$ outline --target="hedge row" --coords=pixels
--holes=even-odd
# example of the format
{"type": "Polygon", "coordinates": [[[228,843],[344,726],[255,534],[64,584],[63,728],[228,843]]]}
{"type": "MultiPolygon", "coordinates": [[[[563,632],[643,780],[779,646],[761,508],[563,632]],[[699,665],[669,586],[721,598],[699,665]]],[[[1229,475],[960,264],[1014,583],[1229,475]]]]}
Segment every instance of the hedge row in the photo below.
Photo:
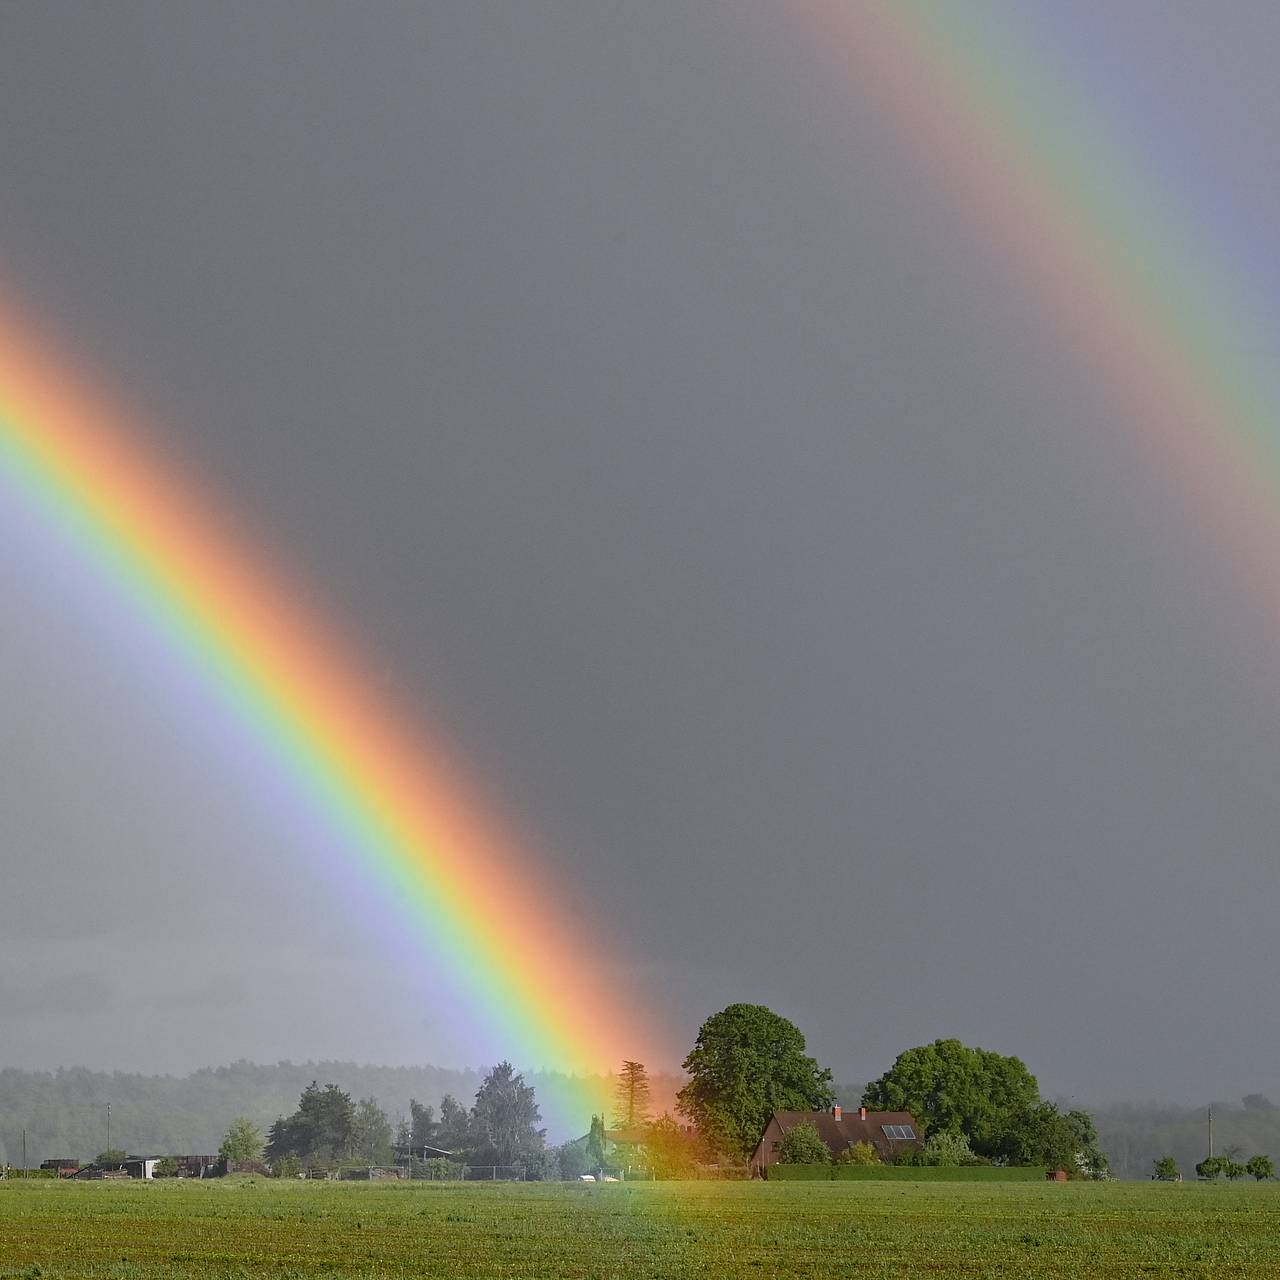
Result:
{"type": "Polygon", "coordinates": [[[918,1182],[954,1182],[1039,1181],[1046,1177],[1042,1167],[993,1167],[989,1166],[937,1167],[838,1165],[839,1164],[773,1165],[766,1170],[769,1180],[792,1181],[829,1180],[892,1180],[918,1182]]]}

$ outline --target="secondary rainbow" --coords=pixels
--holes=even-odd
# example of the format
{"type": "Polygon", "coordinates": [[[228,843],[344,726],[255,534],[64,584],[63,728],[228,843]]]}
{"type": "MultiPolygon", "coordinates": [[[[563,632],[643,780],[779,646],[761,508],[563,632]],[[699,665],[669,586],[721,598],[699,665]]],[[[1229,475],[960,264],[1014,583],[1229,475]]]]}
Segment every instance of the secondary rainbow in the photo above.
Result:
{"type": "Polygon", "coordinates": [[[525,1066],[580,1073],[604,1071],[659,1044],[637,1003],[604,982],[576,944],[583,934],[558,906],[553,883],[447,758],[439,742],[381,699],[334,625],[303,604],[263,550],[244,545],[222,513],[156,447],[148,430],[85,382],[70,359],[34,331],[26,312],[0,302],[0,464],[56,525],[70,530],[76,546],[119,586],[122,607],[138,608],[162,629],[232,709],[245,730],[268,744],[281,768],[280,786],[339,833],[359,877],[375,879],[420,926],[434,960],[450,967],[467,1010],[512,1059],[525,1066]]]}
{"type": "Polygon", "coordinates": [[[849,109],[876,117],[899,144],[899,156],[943,219],[968,226],[1009,287],[1031,297],[1053,351],[1099,401],[1157,480],[1180,492],[1178,517],[1189,554],[1203,556],[1205,572],[1235,580],[1245,601],[1267,600],[1266,626],[1274,626],[1280,599],[1271,583],[1280,539],[1280,395],[1275,374],[1280,341],[1230,261],[1117,143],[1114,130],[1013,6],[933,0],[785,0],[777,9],[791,35],[803,38],[849,109]]]}

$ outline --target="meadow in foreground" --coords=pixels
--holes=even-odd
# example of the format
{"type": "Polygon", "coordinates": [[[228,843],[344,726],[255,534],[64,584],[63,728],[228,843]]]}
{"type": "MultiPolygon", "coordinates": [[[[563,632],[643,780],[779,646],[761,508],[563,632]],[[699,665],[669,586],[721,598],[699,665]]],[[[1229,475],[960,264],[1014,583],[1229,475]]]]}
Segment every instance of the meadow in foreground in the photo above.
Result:
{"type": "Polygon", "coordinates": [[[678,1183],[607,1186],[552,1184],[333,1184],[227,1180],[223,1181],[109,1184],[0,1183],[0,1276],[103,1277],[438,1277],[583,1278],[634,1277],[1053,1276],[1280,1276],[1280,1187],[1273,1185],[1126,1184],[678,1183]]]}

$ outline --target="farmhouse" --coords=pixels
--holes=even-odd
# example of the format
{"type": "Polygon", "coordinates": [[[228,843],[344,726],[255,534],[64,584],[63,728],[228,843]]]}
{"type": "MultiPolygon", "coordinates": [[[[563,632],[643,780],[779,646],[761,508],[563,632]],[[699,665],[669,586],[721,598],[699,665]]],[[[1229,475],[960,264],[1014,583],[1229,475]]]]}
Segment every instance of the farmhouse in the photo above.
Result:
{"type": "Polygon", "coordinates": [[[915,1118],[907,1112],[868,1112],[865,1107],[846,1116],[838,1104],[827,1111],[782,1111],[773,1114],[751,1158],[751,1170],[754,1177],[778,1161],[783,1137],[799,1124],[812,1124],[834,1158],[859,1142],[871,1143],[883,1162],[891,1163],[900,1151],[917,1148],[920,1144],[915,1118]]]}

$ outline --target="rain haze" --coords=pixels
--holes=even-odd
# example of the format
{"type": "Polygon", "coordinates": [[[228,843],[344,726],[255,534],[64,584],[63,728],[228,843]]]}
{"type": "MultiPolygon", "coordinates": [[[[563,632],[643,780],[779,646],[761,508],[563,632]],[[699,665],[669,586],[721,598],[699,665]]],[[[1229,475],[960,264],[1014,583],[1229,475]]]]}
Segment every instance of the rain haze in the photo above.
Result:
{"type": "MultiPolygon", "coordinates": [[[[0,10],[0,265],[6,288],[128,399],[214,498],[356,642],[386,697],[440,733],[576,906],[582,957],[639,986],[684,1047],[704,1018],[734,1000],[765,1004],[795,1021],[839,1082],[869,1079],[908,1046],[947,1035],[1023,1057],[1047,1091],[1090,1101],[1280,1094],[1268,956],[1278,911],[1280,648],[1269,603],[1225,564],[1205,510],[1169,479],[1149,429],[1127,424],[1045,325],[1034,291],[922,180],[903,132],[817,58],[804,4],[573,0],[355,5],[252,3],[5,4],[0,10]]],[[[406,934],[316,815],[286,801],[272,765],[189,668],[11,485],[0,483],[0,1029],[0,1065],[182,1071],[236,1059],[331,1058],[454,1066],[494,1061],[504,1044],[475,1027],[425,939],[406,934]]],[[[1027,39],[1050,52],[1145,175],[1264,303],[1280,295],[1273,231],[1280,221],[1279,9],[1134,2],[1018,5],[1027,39]]]]}

